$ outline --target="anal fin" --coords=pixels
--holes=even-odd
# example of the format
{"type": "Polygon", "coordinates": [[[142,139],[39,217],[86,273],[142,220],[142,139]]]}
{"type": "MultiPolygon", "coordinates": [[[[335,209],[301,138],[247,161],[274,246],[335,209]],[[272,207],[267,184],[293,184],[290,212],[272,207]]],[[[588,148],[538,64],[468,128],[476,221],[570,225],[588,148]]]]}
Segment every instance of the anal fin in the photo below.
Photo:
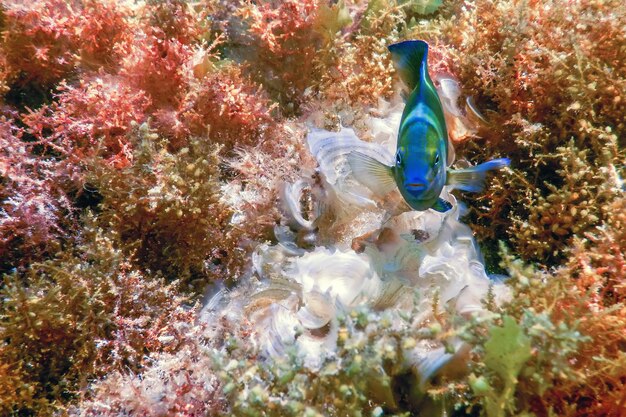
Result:
{"type": "Polygon", "coordinates": [[[446,212],[452,208],[452,204],[449,202],[441,198],[439,198],[431,208],[436,211],[442,213],[446,212]]]}

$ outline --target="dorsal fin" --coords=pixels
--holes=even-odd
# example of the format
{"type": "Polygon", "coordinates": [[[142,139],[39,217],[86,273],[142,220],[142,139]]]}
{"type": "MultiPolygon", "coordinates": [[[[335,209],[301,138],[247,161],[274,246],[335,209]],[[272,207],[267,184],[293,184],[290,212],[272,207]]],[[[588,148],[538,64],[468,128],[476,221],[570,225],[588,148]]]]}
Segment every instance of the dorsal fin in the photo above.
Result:
{"type": "Polygon", "coordinates": [[[388,48],[391,53],[394,64],[402,80],[412,92],[419,83],[427,69],[427,63],[428,45],[425,41],[419,40],[410,40],[390,45],[388,48]]]}

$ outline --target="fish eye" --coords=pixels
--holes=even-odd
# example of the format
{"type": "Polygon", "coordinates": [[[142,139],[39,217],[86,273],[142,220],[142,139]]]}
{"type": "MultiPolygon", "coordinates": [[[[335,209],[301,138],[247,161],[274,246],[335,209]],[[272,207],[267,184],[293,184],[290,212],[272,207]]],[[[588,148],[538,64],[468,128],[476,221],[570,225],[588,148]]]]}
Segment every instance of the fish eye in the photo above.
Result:
{"type": "Polygon", "coordinates": [[[438,152],[435,157],[435,162],[433,163],[438,164],[440,159],[438,152]]]}
{"type": "Polygon", "coordinates": [[[396,165],[401,165],[402,161],[402,158],[401,153],[399,150],[396,155],[396,165]]]}

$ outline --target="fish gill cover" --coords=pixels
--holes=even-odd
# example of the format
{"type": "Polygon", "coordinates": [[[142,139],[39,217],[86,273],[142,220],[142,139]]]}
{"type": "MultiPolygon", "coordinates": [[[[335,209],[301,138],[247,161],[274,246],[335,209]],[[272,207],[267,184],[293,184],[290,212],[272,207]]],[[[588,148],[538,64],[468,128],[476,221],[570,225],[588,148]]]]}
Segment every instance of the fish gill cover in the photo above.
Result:
{"type": "Polygon", "coordinates": [[[411,416],[621,416],[626,414],[626,206],[622,179],[626,158],[626,7],[622,1],[423,0],[273,0],[269,1],[181,0],[3,0],[0,4],[0,296],[0,416],[158,416],[411,416]],[[348,155],[355,151],[392,166],[405,96],[387,46],[414,38],[429,42],[428,68],[441,101],[448,131],[450,168],[463,170],[495,158],[510,158],[510,167],[487,175],[485,190],[474,195],[445,187],[441,197],[452,206],[447,212],[407,210],[396,193],[381,197],[356,177],[348,155]]]}

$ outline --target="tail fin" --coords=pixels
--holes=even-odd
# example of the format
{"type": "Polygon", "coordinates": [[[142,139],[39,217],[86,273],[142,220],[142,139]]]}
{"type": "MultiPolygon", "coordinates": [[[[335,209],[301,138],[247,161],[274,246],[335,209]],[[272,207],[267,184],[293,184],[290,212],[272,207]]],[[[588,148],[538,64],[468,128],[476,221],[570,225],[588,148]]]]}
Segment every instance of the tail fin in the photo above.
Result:
{"type": "Polygon", "coordinates": [[[509,158],[498,158],[473,167],[459,170],[448,170],[447,184],[453,186],[454,188],[470,192],[479,192],[483,190],[487,171],[499,169],[509,166],[510,162],[509,158]]]}
{"type": "Polygon", "coordinates": [[[388,48],[392,55],[392,58],[396,68],[399,73],[402,80],[410,90],[413,90],[422,78],[422,74],[427,71],[427,63],[428,45],[425,41],[419,40],[410,40],[390,45],[388,48]]]}

